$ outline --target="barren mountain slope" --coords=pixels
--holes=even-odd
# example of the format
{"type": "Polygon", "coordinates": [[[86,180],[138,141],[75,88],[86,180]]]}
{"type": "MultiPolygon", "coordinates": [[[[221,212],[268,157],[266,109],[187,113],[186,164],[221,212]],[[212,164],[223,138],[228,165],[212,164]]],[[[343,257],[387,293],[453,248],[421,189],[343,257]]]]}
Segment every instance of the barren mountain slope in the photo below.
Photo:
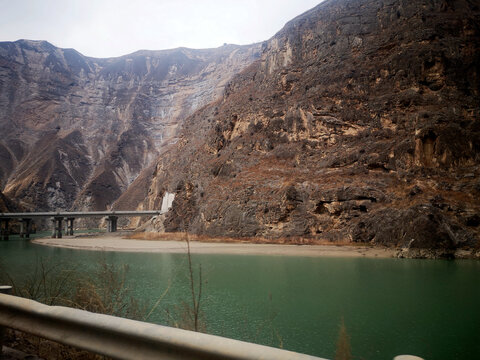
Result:
{"type": "Polygon", "coordinates": [[[44,41],[21,41],[0,43],[0,134],[0,187],[6,195],[29,208],[39,210],[70,209],[104,209],[111,205],[138,175],[140,171],[149,165],[165,145],[176,141],[177,127],[188,115],[221,96],[225,84],[231,77],[258,57],[259,45],[245,46],[226,45],[217,49],[195,50],[183,48],[161,51],[141,51],[118,58],[102,59],[88,58],[72,49],[59,49],[44,41]]]}
{"type": "Polygon", "coordinates": [[[15,204],[2,193],[0,191],[0,212],[12,212],[19,211],[22,210],[18,208],[16,204],[15,204]]]}
{"type": "Polygon", "coordinates": [[[171,210],[163,221],[157,221],[156,226],[167,231],[187,230],[194,233],[231,236],[302,237],[393,245],[414,249],[431,248],[449,249],[478,245],[480,217],[479,153],[480,149],[479,89],[480,59],[480,11],[476,1],[464,0],[383,0],[327,0],[312,10],[296,18],[264,45],[261,58],[233,79],[226,88],[224,98],[198,111],[186,121],[178,143],[159,159],[153,174],[144,208],[158,208],[166,191],[177,193],[171,210]]]}

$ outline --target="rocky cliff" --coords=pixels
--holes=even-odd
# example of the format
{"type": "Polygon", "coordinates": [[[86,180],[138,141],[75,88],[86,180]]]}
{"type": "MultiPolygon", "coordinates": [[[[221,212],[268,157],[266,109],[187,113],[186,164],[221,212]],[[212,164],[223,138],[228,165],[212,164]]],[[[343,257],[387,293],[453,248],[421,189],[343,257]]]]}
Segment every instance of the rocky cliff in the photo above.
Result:
{"type": "Polygon", "coordinates": [[[320,240],[362,242],[416,249],[428,248],[446,250],[478,246],[480,225],[480,118],[480,10],[477,2],[466,0],[327,0],[312,10],[292,20],[275,36],[263,44],[261,58],[236,76],[227,86],[223,98],[196,112],[185,122],[178,142],[160,157],[151,170],[149,189],[142,207],[158,209],[166,192],[177,193],[172,208],[165,218],[154,223],[158,229],[227,236],[300,237],[320,240]]]}
{"type": "Polygon", "coordinates": [[[110,206],[141,172],[161,153],[164,146],[177,141],[177,129],[184,119],[198,109],[220,97],[226,84],[232,77],[259,56],[259,45],[245,46],[226,45],[217,49],[195,50],[183,48],[161,51],[140,51],[120,58],[100,59],[88,58],[72,49],[59,49],[45,41],[0,42],[0,188],[8,197],[21,203],[27,208],[39,210],[72,209],[104,209],[110,206]]]}

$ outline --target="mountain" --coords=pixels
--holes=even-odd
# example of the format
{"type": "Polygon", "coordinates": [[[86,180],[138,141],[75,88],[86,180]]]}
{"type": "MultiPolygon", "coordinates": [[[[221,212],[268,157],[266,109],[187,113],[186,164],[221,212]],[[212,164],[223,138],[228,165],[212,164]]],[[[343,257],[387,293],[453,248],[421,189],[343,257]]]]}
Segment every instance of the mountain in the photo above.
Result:
{"type": "Polygon", "coordinates": [[[22,211],[16,205],[1,192],[0,193],[0,212],[13,212],[22,211]]]}
{"type": "Polygon", "coordinates": [[[196,50],[184,48],[160,51],[139,51],[119,58],[98,59],[86,57],[72,49],[60,49],[45,41],[20,40],[0,43],[0,134],[0,188],[6,196],[31,210],[81,209],[102,210],[108,208],[128,187],[144,168],[148,167],[163,150],[165,146],[177,141],[177,129],[187,116],[221,96],[225,85],[232,77],[259,56],[260,45],[240,46],[228,45],[215,49],[196,50]]]}
{"type": "Polygon", "coordinates": [[[327,0],[289,23],[271,39],[263,44],[261,58],[236,75],[227,85],[222,98],[195,112],[184,122],[176,144],[169,147],[137,185],[133,184],[123,197],[144,191],[145,199],[138,207],[159,208],[166,193],[176,193],[170,213],[153,224],[158,230],[180,231],[217,236],[286,238],[370,243],[405,248],[416,256],[424,256],[423,249],[434,249],[441,256],[450,256],[453,249],[478,247],[480,218],[480,117],[480,21],[479,2],[467,0],[327,0]]]}

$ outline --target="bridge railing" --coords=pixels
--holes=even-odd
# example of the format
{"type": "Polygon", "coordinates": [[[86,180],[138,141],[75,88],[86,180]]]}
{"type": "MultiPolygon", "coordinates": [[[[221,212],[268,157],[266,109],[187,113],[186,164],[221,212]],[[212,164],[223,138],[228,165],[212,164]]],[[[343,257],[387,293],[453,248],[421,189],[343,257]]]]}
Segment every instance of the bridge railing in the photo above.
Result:
{"type": "Polygon", "coordinates": [[[49,306],[30,300],[0,293],[0,327],[6,327],[38,336],[61,343],[117,359],[229,359],[233,360],[262,359],[282,360],[287,359],[312,360],[321,358],[236,340],[158,325],[89,312],[65,307],[49,306]]]}
{"type": "Polygon", "coordinates": [[[70,212],[66,211],[48,212],[34,212],[12,213],[0,213],[0,218],[16,219],[27,218],[39,218],[62,217],[83,217],[95,217],[118,216],[151,216],[163,214],[164,212],[156,210],[132,211],[126,211],[123,210],[119,211],[74,211],[70,212]]]}

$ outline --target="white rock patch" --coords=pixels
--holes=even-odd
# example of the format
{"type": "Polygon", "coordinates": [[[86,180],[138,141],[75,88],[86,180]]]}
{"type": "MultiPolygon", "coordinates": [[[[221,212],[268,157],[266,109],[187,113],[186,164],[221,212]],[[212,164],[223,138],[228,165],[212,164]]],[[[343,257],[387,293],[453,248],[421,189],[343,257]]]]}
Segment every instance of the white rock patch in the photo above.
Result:
{"type": "Polygon", "coordinates": [[[166,212],[171,208],[175,197],[175,193],[173,193],[165,192],[164,196],[162,200],[161,213],[166,212]]]}

